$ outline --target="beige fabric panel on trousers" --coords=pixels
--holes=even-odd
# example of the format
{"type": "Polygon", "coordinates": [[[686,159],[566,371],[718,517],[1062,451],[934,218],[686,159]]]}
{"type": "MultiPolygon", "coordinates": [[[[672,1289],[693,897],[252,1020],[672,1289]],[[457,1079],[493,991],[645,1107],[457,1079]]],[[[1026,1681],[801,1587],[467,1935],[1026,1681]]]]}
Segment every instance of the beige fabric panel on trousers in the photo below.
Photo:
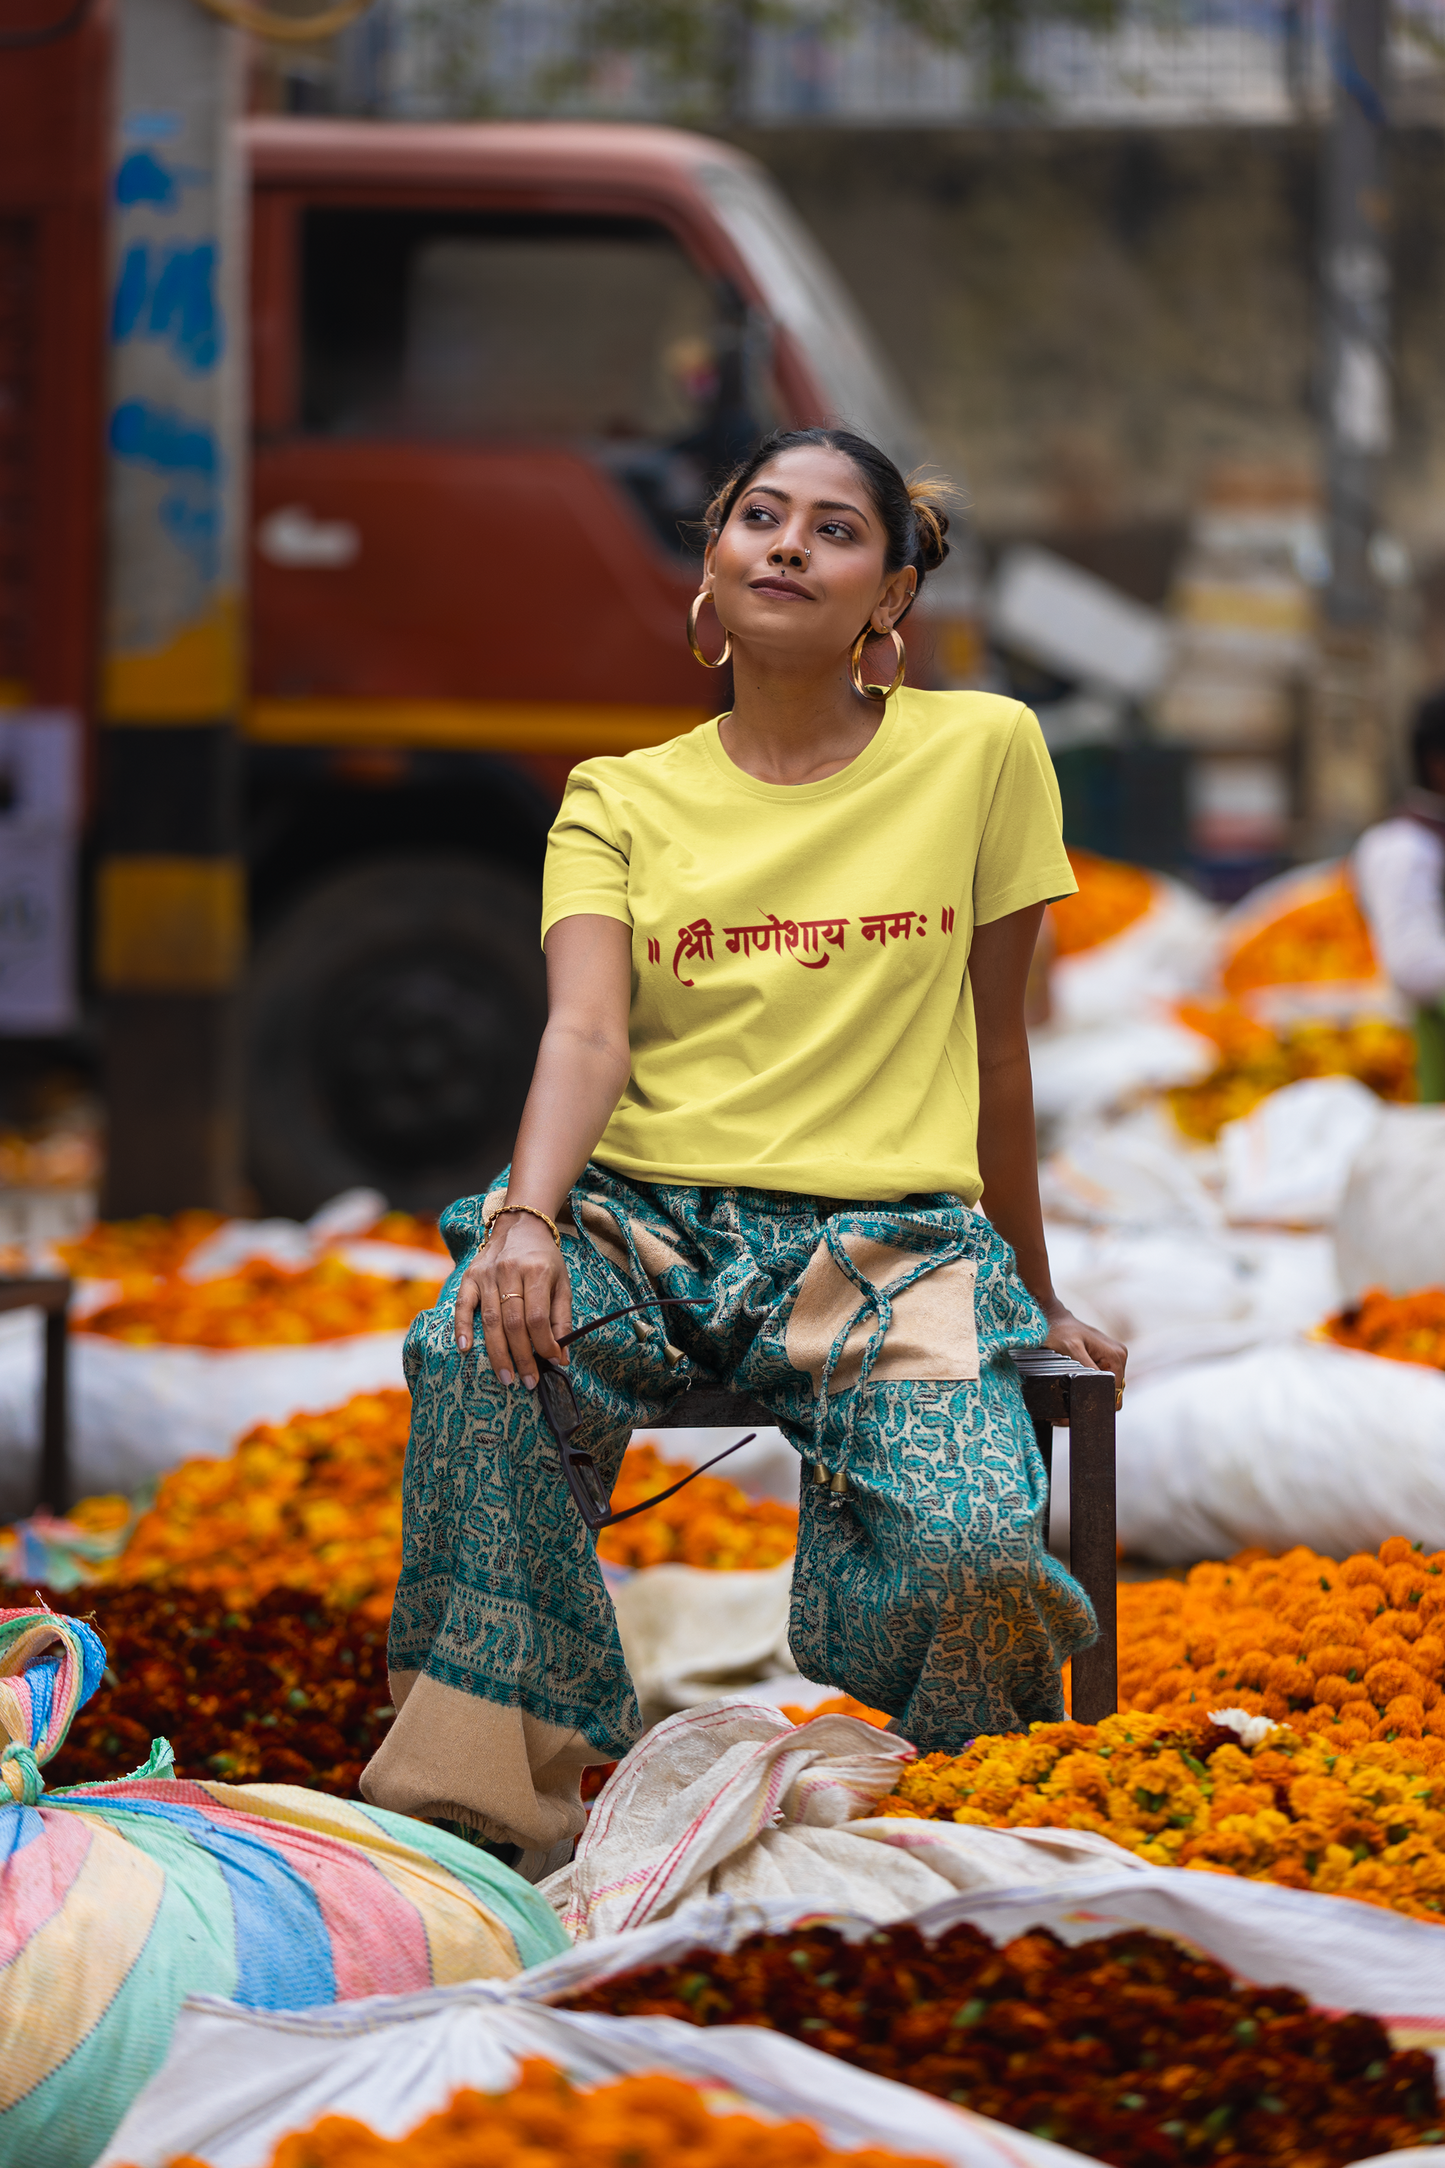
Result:
{"type": "MultiPolygon", "coordinates": [[[[980,1375],[975,1312],[976,1264],[955,1259],[922,1276],[892,1299],[892,1321],[869,1380],[974,1380],[980,1375]]],[[[823,1242],[810,1259],[786,1331],[786,1355],[795,1368],[808,1372],[818,1391],[829,1351],[849,1318],[856,1319],[830,1380],[830,1390],[845,1390],[856,1385],[876,1317],[855,1284],[845,1275],[823,1242]]],[[[845,1232],[838,1237],[851,1260],[872,1284],[884,1291],[918,1265],[918,1253],[845,1232]]]]}

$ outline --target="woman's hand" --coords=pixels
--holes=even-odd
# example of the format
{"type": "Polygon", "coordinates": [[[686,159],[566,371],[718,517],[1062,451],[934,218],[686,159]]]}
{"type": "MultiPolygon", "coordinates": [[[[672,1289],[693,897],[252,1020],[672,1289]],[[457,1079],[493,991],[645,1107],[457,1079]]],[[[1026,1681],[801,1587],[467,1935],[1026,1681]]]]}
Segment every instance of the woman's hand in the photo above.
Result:
{"type": "Polygon", "coordinates": [[[472,1345],[474,1318],[479,1314],[487,1359],[500,1383],[509,1387],[517,1375],[528,1391],[537,1385],[539,1355],[565,1366],[568,1355],[558,1342],[571,1326],[570,1284],[563,1254],[546,1227],[526,1213],[495,1220],[491,1237],[461,1280],[455,1307],[456,1346],[464,1353],[472,1345]]]}
{"type": "Polygon", "coordinates": [[[1059,1302],[1045,1306],[1050,1329],[1045,1344],[1049,1349],[1069,1356],[1087,1367],[1111,1371],[1116,1380],[1116,1406],[1122,1399],[1128,1350],[1100,1328],[1085,1323],[1077,1318],[1059,1302]]]}

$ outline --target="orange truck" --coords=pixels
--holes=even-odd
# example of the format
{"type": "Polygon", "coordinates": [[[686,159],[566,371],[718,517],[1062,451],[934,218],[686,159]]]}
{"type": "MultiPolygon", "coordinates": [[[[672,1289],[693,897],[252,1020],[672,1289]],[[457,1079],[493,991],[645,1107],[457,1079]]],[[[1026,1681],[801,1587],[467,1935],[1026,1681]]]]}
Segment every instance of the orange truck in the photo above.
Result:
{"type": "MultiPolygon", "coordinates": [[[[545,1007],[537,905],[544,838],[571,765],[661,741],[727,704],[727,671],[710,676],[689,655],[683,624],[699,571],[698,517],[712,486],[770,426],[842,420],[877,438],[906,466],[921,456],[919,435],[848,294],[759,165],[722,143],[669,129],[577,123],[421,125],[259,117],[244,124],[251,182],[249,692],[241,730],[250,942],[242,1010],[247,1174],[263,1207],[301,1213],[355,1181],[428,1208],[487,1178],[509,1149],[545,1007]]],[[[97,290],[66,327],[51,323],[62,269],[44,256],[46,146],[31,140],[29,168],[0,124],[0,276],[25,253],[36,274],[0,323],[0,367],[53,409],[23,446],[6,436],[0,382],[0,484],[22,508],[66,469],[40,557],[0,543],[0,677],[19,699],[92,711],[102,322],[92,145],[76,141],[70,101],[68,153],[48,169],[97,290]]],[[[977,663],[968,562],[962,552],[908,632],[913,682],[966,683],[977,663]]]]}

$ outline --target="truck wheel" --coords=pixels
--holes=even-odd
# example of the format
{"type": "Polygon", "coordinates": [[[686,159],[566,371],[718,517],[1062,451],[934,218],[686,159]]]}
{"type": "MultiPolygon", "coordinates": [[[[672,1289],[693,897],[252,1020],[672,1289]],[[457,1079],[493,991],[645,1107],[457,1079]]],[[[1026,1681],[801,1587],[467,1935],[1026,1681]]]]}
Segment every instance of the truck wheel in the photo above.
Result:
{"type": "Polygon", "coordinates": [[[268,929],[255,949],[249,981],[247,1053],[250,1170],[266,1209],[300,1217],[350,1185],[373,1184],[399,1207],[426,1212],[485,1186],[509,1156],[546,1013],[545,971],[539,945],[540,895],[524,878],[452,853],[373,859],[325,880],[268,929]]]}

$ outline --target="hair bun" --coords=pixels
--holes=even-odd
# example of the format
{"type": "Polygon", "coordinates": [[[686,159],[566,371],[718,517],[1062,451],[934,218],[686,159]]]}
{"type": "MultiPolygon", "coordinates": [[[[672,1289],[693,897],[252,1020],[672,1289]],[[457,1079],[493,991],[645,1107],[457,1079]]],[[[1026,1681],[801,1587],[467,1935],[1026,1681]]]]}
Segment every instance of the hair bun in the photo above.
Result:
{"type": "Polygon", "coordinates": [[[946,537],[950,521],[944,506],[950,493],[947,484],[928,474],[916,474],[907,479],[905,484],[914,519],[915,541],[918,561],[925,573],[937,569],[950,552],[946,537]]]}

